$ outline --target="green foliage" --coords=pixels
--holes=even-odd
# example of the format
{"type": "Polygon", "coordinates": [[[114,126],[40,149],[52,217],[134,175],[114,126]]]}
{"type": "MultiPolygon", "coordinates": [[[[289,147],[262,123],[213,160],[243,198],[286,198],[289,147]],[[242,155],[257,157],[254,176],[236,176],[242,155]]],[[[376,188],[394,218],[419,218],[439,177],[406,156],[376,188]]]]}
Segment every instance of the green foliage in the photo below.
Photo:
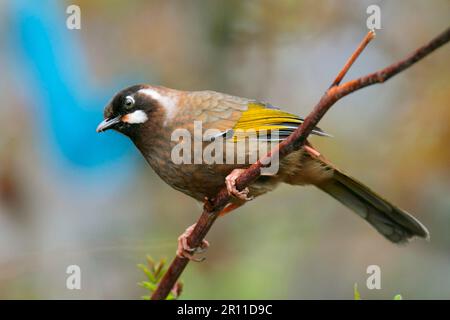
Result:
{"type": "MultiPolygon", "coordinates": [[[[155,262],[151,256],[147,256],[147,265],[142,264],[138,264],[137,267],[143,271],[147,279],[144,281],[138,283],[138,285],[148,290],[151,294],[142,296],[143,300],[150,300],[151,295],[156,289],[163,276],[167,270],[166,266],[166,260],[162,259],[157,262],[155,262]]],[[[180,295],[182,291],[183,286],[182,282],[177,282],[174,287],[166,298],[166,300],[173,300],[177,299],[180,295]]]]}
{"type": "Polygon", "coordinates": [[[355,283],[354,286],[354,300],[361,300],[361,297],[357,287],[357,283],[355,283]]]}
{"type": "MultiPolygon", "coordinates": [[[[355,283],[354,286],[354,300],[361,300],[361,296],[359,292],[357,287],[357,283],[355,283]]],[[[400,294],[396,294],[393,299],[394,300],[401,300],[403,299],[401,295],[400,294]]]]}

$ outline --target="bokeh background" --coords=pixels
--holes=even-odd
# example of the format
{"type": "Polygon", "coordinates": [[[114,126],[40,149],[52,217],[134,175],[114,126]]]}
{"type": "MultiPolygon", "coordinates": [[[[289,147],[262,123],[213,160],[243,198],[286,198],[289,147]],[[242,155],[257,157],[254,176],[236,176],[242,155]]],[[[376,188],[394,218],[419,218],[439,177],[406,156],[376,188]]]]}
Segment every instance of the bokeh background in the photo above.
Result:
{"type": "MultiPolygon", "coordinates": [[[[307,115],[366,32],[367,5],[379,4],[382,15],[382,29],[351,70],[348,79],[374,71],[401,58],[448,27],[450,4],[448,0],[418,1],[224,1],[45,1],[1,0],[0,5],[0,211],[0,298],[137,299],[147,292],[136,284],[145,278],[136,265],[145,262],[146,253],[157,259],[174,257],[177,236],[200,215],[200,206],[193,200],[164,184],[151,170],[128,139],[116,133],[95,134],[105,103],[122,87],[142,82],[189,90],[208,89],[268,101],[296,114],[307,115]],[[72,264],[82,267],[82,290],[66,290],[66,267],[72,264]],[[81,7],[81,30],[66,29],[66,8],[73,3],[81,7]]],[[[353,299],[353,285],[357,282],[363,299],[390,299],[399,292],[406,299],[450,298],[450,49],[448,45],[386,83],[359,91],[338,102],[319,124],[335,138],[311,137],[313,143],[340,167],[419,218],[431,230],[431,242],[415,241],[402,248],[388,243],[366,223],[330,197],[313,188],[283,186],[218,221],[208,236],[211,246],[205,263],[189,265],[182,277],[185,287],[182,298],[353,299]],[[381,290],[366,289],[366,267],[373,264],[381,266],[381,290]]]]}

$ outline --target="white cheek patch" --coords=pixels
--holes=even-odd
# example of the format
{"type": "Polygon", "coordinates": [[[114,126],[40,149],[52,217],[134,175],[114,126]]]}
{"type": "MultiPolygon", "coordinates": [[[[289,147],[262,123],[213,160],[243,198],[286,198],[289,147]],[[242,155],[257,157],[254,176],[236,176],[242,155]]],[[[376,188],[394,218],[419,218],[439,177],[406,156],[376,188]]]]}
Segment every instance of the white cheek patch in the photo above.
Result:
{"type": "Polygon", "coordinates": [[[142,89],[138,91],[138,92],[146,95],[150,97],[154,100],[158,101],[161,106],[165,109],[166,113],[166,117],[165,124],[169,120],[173,119],[176,113],[177,109],[177,101],[176,97],[163,95],[154,89],[146,88],[147,89],[142,89]]]}
{"type": "Polygon", "coordinates": [[[137,110],[133,112],[125,115],[121,118],[122,122],[125,122],[131,124],[140,124],[145,122],[148,120],[148,116],[147,115],[144,111],[140,110],[137,110]]]}

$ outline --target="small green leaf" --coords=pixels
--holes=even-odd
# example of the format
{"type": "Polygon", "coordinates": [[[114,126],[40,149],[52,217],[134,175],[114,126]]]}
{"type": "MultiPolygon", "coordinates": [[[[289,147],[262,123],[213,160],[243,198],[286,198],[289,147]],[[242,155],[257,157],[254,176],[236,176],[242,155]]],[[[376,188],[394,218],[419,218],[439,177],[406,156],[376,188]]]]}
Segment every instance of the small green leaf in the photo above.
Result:
{"type": "Polygon", "coordinates": [[[361,297],[357,287],[357,283],[355,283],[354,286],[354,300],[361,300],[361,297]]]}
{"type": "Polygon", "coordinates": [[[177,299],[172,293],[168,293],[170,294],[166,297],[166,300],[176,300],[177,299]]]}
{"type": "Polygon", "coordinates": [[[146,257],[148,265],[152,267],[155,263],[153,259],[150,255],[147,255],[146,257]]]}
{"type": "Polygon", "coordinates": [[[154,273],[155,277],[159,280],[162,276],[164,274],[160,271],[162,271],[164,266],[166,262],[165,260],[161,260],[155,265],[155,269],[154,273]]]}
{"type": "Polygon", "coordinates": [[[156,284],[146,281],[143,281],[139,283],[139,285],[151,291],[152,292],[154,292],[156,289],[156,284]]]}
{"type": "Polygon", "coordinates": [[[142,264],[138,264],[137,267],[143,271],[151,282],[156,283],[156,280],[154,276],[150,270],[146,266],[142,264]]]}
{"type": "MultiPolygon", "coordinates": [[[[137,267],[143,271],[148,279],[148,281],[143,281],[138,283],[138,285],[150,291],[150,295],[141,297],[146,300],[151,299],[151,294],[156,291],[157,287],[163,276],[167,271],[165,259],[155,262],[151,256],[147,255],[146,257],[148,265],[138,264],[137,267]]],[[[178,281],[174,286],[169,295],[167,296],[166,300],[176,300],[182,292],[183,285],[181,281],[178,281]]]]}

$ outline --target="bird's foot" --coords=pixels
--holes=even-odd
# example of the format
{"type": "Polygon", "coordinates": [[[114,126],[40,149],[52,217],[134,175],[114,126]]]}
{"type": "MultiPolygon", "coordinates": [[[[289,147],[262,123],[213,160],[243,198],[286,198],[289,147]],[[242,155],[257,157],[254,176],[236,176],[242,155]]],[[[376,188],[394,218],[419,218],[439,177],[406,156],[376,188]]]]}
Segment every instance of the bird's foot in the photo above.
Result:
{"type": "Polygon", "coordinates": [[[249,196],[248,197],[249,191],[248,187],[247,187],[240,191],[236,189],[236,180],[245,169],[234,169],[225,179],[226,186],[229,194],[231,196],[233,196],[241,200],[248,201],[253,199],[253,197],[249,196]]]}
{"type": "Polygon", "coordinates": [[[209,246],[209,242],[206,240],[202,240],[201,246],[194,248],[190,247],[187,241],[187,239],[192,233],[194,229],[196,224],[193,224],[185,230],[185,232],[178,237],[178,247],[176,253],[178,257],[185,258],[197,262],[201,262],[205,260],[205,258],[195,258],[194,255],[198,253],[202,253],[206,251],[209,246]]]}

